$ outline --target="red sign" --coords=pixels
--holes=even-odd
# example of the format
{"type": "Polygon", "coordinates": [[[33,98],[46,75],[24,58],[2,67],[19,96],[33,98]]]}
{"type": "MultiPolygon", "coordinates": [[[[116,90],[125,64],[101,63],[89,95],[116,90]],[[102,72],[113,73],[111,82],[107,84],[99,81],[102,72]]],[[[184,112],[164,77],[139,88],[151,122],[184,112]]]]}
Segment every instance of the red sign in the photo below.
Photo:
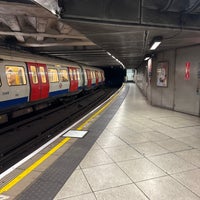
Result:
{"type": "Polygon", "coordinates": [[[190,80],[190,62],[186,62],[185,69],[185,80],[190,80]]]}

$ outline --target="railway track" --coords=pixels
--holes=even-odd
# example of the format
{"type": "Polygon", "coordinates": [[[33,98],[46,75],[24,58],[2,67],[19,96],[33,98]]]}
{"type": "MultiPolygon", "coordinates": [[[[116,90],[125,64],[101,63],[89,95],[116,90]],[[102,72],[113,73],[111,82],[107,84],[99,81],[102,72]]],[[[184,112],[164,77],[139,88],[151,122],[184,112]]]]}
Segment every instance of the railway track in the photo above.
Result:
{"type": "Polygon", "coordinates": [[[44,109],[43,112],[34,113],[34,115],[30,115],[17,119],[8,125],[1,127],[0,132],[0,173],[1,173],[14,164],[46,142],[63,130],[69,126],[93,109],[103,102],[113,94],[117,89],[111,88],[106,88],[102,89],[98,89],[87,94],[83,96],[78,96],[72,100],[67,99],[58,104],[52,106],[48,109],[44,109]]]}

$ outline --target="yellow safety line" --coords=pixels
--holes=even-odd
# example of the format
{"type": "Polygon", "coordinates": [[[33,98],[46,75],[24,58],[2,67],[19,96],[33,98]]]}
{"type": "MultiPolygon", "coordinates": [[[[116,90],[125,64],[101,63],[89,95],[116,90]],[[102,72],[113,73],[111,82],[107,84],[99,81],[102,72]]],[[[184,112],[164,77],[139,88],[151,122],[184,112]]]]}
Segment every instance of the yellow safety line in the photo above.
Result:
{"type": "Polygon", "coordinates": [[[10,182],[7,185],[0,189],[0,194],[2,194],[2,193],[7,191],[11,188],[17,183],[21,180],[37,167],[50,156],[61,147],[67,142],[71,139],[70,138],[66,138],[64,139],[57,145],[47,153],[38,160],[33,164],[25,170],[10,182]]]}
{"type": "MultiPolygon", "coordinates": [[[[10,189],[25,177],[30,173],[43,162],[67,142],[71,139],[68,137],[64,139],[58,144],[43,156],[29,167],[20,174],[6,185],[4,187],[0,188],[0,194],[9,190],[10,189]]],[[[111,103],[114,99],[115,97],[116,99],[117,94],[115,94],[108,103],[107,103],[93,115],[76,129],[78,130],[82,130],[84,126],[88,123],[107,108],[111,103]]]]}

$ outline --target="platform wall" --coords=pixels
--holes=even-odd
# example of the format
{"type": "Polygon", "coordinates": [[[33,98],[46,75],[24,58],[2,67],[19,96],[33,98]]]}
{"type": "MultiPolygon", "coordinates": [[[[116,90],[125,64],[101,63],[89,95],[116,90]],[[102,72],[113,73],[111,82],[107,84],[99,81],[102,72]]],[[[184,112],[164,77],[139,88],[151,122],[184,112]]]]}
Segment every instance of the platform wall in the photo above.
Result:
{"type": "Polygon", "coordinates": [[[196,46],[186,47],[158,53],[157,56],[152,59],[152,64],[145,63],[138,70],[137,78],[136,79],[136,83],[151,104],[157,106],[179,111],[182,112],[195,115],[200,115],[200,58],[199,54],[200,50],[200,45],[196,46]]]}

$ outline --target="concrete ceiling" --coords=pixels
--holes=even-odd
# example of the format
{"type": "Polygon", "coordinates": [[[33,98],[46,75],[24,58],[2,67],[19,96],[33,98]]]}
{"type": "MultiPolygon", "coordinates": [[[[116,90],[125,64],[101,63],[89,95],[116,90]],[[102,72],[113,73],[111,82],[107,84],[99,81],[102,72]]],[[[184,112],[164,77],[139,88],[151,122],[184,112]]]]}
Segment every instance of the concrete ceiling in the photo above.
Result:
{"type": "Polygon", "coordinates": [[[0,1],[0,45],[14,47],[14,46],[21,47],[34,52],[76,61],[82,63],[94,66],[120,66],[120,61],[127,68],[134,68],[139,66],[144,58],[145,54],[154,53],[164,50],[187,46],[200,44],[200,0],[124,0],[47,0],[35,0],[31,1],[25,0],[8,0],[6,1],[0,1]],[[149,47],[151,42],[155,36],[162,36],[163,40],[156,52],[149,51],[149,47]],[[108,52],[113,55],[108,55],[108,52]]]}

